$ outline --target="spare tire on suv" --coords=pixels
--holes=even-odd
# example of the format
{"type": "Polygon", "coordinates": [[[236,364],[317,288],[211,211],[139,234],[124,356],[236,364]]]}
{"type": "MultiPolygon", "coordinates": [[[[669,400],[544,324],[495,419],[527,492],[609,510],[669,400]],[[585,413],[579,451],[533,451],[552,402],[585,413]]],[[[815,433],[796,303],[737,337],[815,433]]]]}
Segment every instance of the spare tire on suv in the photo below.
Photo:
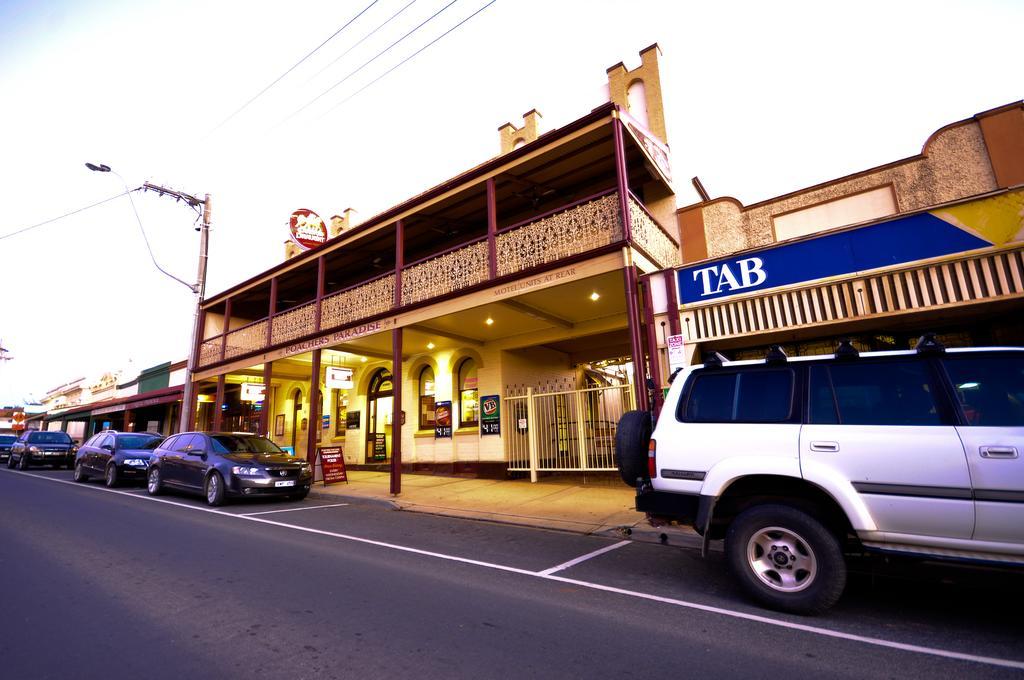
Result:
{"type": "Polygon", "coordinates": [[[618,424],[615,443],[615,459],[623,481],[629,486],[633,487],[637,486],[638,480],[649,480],[648,467],[648,449],[652,431],[651,413],[647,411],[634,410],[624,414],[618,424]]]}

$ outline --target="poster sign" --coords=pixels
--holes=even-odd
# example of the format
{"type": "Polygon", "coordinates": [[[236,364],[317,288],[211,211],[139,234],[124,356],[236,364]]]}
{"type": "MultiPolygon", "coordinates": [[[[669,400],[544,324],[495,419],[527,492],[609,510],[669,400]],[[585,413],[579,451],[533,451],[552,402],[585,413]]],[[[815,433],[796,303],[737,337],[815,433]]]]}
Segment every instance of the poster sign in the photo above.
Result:
{"type": "Polygon", "coordinates": [[[452,437],[452,401],[435,402],[435,438],[448,438],[452,437]]]}
{"type": "Polygon", "coordinates": [[[292,241],[305,251],[323,245],[328,239],[328,230],[323,220],[313,211],[306,209],[298,209],[291,214],[289,221],[289,231],[292,241]]]}
{"type": "Polygon", "coordinates": [[[254,403],[263,401],[265,397],[265,385],[261,383],[241,383],[241,391],[240,400],[244,402],[254,403]]]}
{"type": "Polygon", "coordinates": [[[332,389],[349,389],[353,388],[353,383],[352,379],[353,371],[351,368],[337,367],[328,367],[326,370],[326,380],[325,378],[326,387],[332,389]]]}
{"type": "Polygon", "coordinates": [[[331,423],[331,418],[330,414],[324,414],[322,417],[322,430],[329,430],[331,423]]]}
{"type": "Polygon", "coordinates": [[[481,418],[481,435],[500,435],[500,397],[497,395],[482,396],[480,400],[481,418]]]}
{"type": "Polygon", "coordinates": [[[669,335],[667,339],[669,370],[670,375],[678,369],[685,367],[685,355],[683,337],[682,335],[669,335]]]}
{"type": "Polygon", "coordinates": [[[387,456],[386,439],[386,435],[383,433],[375,433],[373,444],[373,460],[386,460],[387,456]]]}
{"type": "Polygon", "coordinates": [[[348,482],[346,469],[342,447],[323,447],[318,450],[321,465],[322,477],[325,486],[335,483],[344,482],[348,482]]]}
{"type": "Polygon", "coordinates": [[[358,430],[360,427],[360,419],[361,411],[348,411],[346,415],[346,430],[358,430]]]}

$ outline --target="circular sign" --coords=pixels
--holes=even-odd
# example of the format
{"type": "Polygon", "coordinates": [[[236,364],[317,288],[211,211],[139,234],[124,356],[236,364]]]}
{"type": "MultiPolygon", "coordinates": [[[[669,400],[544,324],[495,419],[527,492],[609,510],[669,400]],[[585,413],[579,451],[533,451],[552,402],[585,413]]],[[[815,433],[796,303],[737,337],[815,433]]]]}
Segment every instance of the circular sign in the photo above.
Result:
{"type": "Polygon", "coordinates": [[[328,230],[322,219],[314,212],[307,209],[298,209],[291,214],[289,222],[289,229],[292,240],[301,247],[308,250],[324,244],[328,239],[328,230]]]}

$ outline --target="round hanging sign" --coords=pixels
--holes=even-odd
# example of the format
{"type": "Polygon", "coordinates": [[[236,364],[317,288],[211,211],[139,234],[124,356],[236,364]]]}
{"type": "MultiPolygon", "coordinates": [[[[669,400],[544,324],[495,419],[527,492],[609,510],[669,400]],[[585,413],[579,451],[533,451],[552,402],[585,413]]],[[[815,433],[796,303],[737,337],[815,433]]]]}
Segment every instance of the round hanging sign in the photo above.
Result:
{"type": "Polygon", "coordinates": [[[328,239],[328,230],[322,219],[314,212],[307,209],[298,209],[291,214],[289,222],[289,228],[292,240],[305,249],[310,249],[324,244],[328,239]]]}

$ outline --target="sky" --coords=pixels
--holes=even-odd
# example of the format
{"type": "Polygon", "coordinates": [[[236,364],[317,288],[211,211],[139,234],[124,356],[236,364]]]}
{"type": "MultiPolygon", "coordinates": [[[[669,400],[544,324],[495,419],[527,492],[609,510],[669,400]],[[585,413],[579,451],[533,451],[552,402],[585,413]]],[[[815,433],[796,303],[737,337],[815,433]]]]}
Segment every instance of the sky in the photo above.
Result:
{"type": "MultiPolygon", "coordinates": [[[[711,196],[732,196],[747,204],[918,153],[929,134],[944,125],[1024,97],[1019,48],[1024,2],[975,0],[960,2],[708,2],[633,0],[298,0],[284,3],[231,0],[0,0],[0,288],[7,298],[0,314],[0,341],[11,360],[0,362],[0,405],[22,404],[74,379],[120,370],[125,373],[186,357],[195,303],[190,290],[155,269],[126,196],[13,236],[9,234],[109,198],[148,181],[198,196],[211,195],[213,208],[207,293],[213,295],[282,261],[288,214],[303,207],[327,217],[353,207],[364,220],[498,154],[498,127],[535,108],[543,114],[543,130],[561,127],[607,101],[605,69],[621,61],[634,69],[640,49],[659,43],[667,129],[680,206],[697,200],[688,180],[698,175],[711,196]],[[354,21],[245,108],[238,110],[356,16],[354,21]],[[119,175],[89,172],[86,161],[109,164],[119,175]]],[[[182,280],[195,281],[199,243],[193,211],[170,198],[136,192],[134,201],[158,264],[182,280]]]]}

